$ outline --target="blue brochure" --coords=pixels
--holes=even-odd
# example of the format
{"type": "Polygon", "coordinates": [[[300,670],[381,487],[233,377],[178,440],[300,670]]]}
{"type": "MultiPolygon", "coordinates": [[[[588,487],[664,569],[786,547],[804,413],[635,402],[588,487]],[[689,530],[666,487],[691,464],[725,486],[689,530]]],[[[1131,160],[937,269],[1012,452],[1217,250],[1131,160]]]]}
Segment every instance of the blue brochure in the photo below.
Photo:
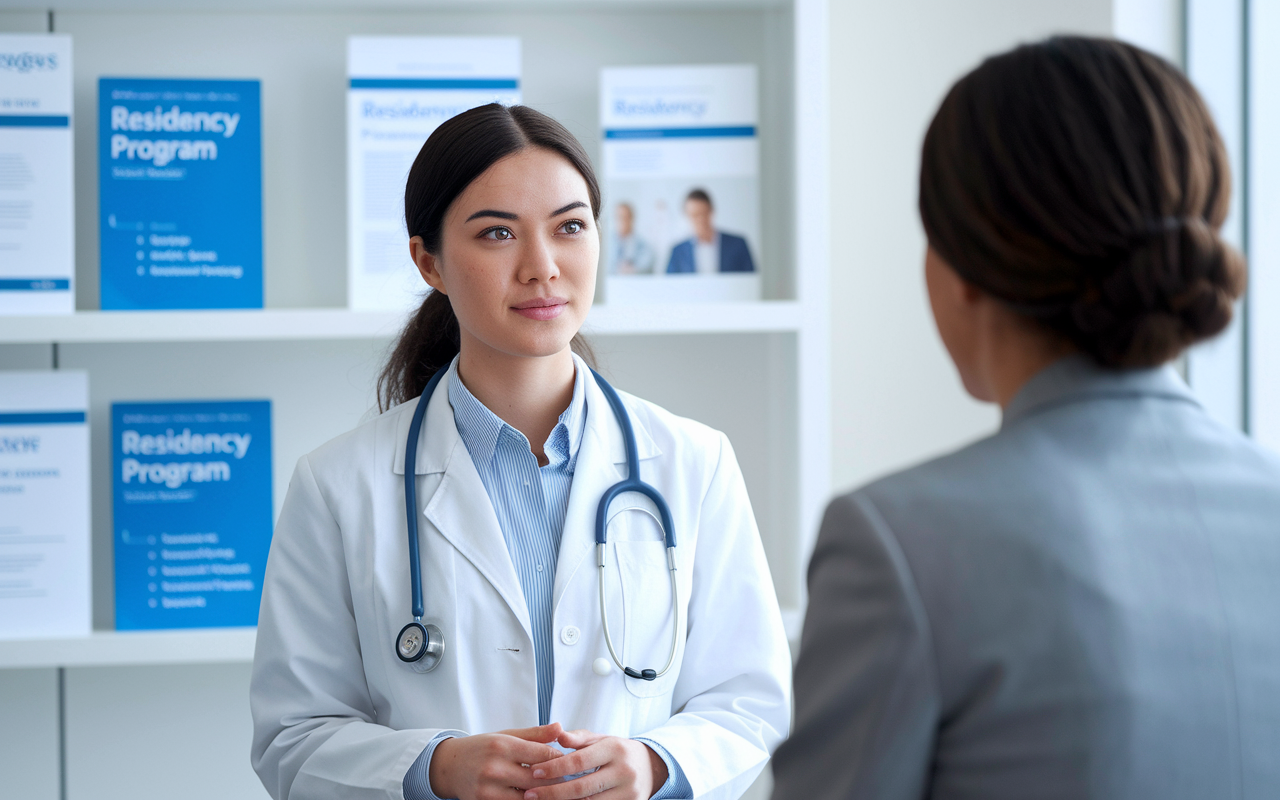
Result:
{"type": "Polygon", "coordinates": [[[179,80],[103,78],[99,80],[99,133],[101,308],[110,309],[261,308],[263,304],[260,91],[258,80],[179,80]]]}
{"type": "Polygon", "coordinates": [[[116,626],[119,630],[256,625],[264,571],[273,527],[270,401],[219,401],[215,402],[119,403],[112,404],[114,535],[116,626]]]}

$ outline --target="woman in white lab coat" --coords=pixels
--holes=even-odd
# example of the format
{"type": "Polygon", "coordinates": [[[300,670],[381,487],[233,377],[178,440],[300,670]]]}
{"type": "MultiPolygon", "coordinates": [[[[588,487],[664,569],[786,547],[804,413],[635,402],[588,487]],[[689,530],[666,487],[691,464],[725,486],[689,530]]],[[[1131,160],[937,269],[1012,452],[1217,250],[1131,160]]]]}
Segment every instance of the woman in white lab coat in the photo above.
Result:
{"type": "Polygon", "coordinates": [[[623,432],[601,385],[572,346],[593,300],[599,249],[599,190],[586,153],[562,125],[529,108],[494,105],[468,111],[443,124],[424,145],[409,174],[405,208],[413,259],[432,291],[406,328],[380,380],[380,402],[390,410],[299,460],[277,525],[265,579],[252,683],[253,765],[274,798],[486,798],[644,800],[651,797],[737,797],[750,785],[788,729],[790,714],[790,659],[771,580],[739,467],[725,435],[629,395],[620,395],[635,434],[641,478],[661,492],[670,508],[676,540],[676,609],[672,605],[666,546],[653,501],[630,492],[611,503],[604,570],[596,567],[596,507],[606,490],[628,476],[623,432]],[[428,402],[413,466],[425,626],[437,626],[444,638],[443,657],[407,663],[397,654],[397,635],[413,619],[404,472],[410,422],[429,378],[444,371],[428,402]],[[679,620],[671,669],[653,680],[629,677],[618,667],[662,670],[679,620]],[[599,593],[602,579],[616,659],[606,644],[599,593]]]}

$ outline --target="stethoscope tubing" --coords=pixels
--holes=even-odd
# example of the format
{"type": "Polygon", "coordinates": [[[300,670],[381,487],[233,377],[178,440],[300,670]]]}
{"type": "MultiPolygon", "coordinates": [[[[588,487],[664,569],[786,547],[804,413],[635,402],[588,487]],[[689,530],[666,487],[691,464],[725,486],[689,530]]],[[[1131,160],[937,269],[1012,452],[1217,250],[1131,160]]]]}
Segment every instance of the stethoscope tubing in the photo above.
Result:
{"type": "Polygon", "coordinates": [[[619,495],[629,492],[635,492],[650,498],[659,511],[665,542],[668,549],[676,548],[676,537],[670,510],[665,500],[657,489],[641,480],[636,438],[630,418],[620,398],[611,385],[592,368],[597,384],[609,403],[622,431],[625,446],[627,478],[606,490],[597,508],[595,539],[598,546],[607,542],[607,515],[610,504],[619,495]]]}
{"type": "MultiPolygon", "coordinates": [[[[606,490],[598,505],[595,532],[599,581],[599,597],[606,647],[615,664],[629,677],[651,681],[666,674],[674,663],[677,649],[680,614],[676,570],[676,537],[670,509],[660,491],[640,479],[638,449],[633,426],[624,405],[613,387],[592,368],[591,373],[606,398],[621,429],[625,447],[627,477],[606,490]],[[639,671],[625,666],[615,649],[609,628],[605,594],[605,558],[609,508],[614,499],[627,492],[634,492],[649,498],[657,509],[666,547],[673,614],[672,634],[668,658],[662,670],[645,669],[639,671]]],[[[414,410],[406,443],[404,467],[404,482],[413,622],[406,626],[397,639],[397,651],[406,632],[415,627],[421,629],[425,647],[437,648],[432,670],[443,652],[443,634],[433,625],[422,629],[421,620],[424,613],[418,532],[416,488],[416,456],[421,429],[433,392],[449,369],[443,368],[436,371],[425,387],[414,410]],[[442,637],[434,643],[433,634],[442,637]]],[[[401,660],[412,661],[421,658],[421,654],[410,658],[401,656],[401,660]]]]}
{"type": "Polygon", "coordinates": [[[412,614],[415,622],[420,622],[424,612],[423,592],[422,592],[416,494],[416,455],[420,430],[431,398],[436,387],[447,372],[447,367],[436,371],[425,387],[415,409],[406,443],[404,470],[404,487],[406,501],[409,563],[411,575],[411,586],[412,614]]]}

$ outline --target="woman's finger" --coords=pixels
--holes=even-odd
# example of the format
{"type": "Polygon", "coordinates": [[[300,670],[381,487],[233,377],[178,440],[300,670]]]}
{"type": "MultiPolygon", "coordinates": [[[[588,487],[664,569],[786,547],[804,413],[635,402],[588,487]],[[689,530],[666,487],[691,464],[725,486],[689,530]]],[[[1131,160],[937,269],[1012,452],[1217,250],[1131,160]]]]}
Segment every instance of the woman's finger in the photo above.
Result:
{"type": "Polygon", "coordinates": [[[532,764],[532,776],[537,779],[551,779],[560,778],[598,768],[608,763],[614,756],[607,742],[599,742],[555,759],[532,764]]]}
{"type": "Polygon", "coordinates": [[[620,771],[611,767],[606,767],[570,781],[559,782],[549,786],[532,788],[524,793],[523,800],[581,800],[585,798],[593,798],[620,785],[620,771]]]}
{"type": "Polygon", "coordinates": [[[559,779],[533,779],[530,769],[513,763],[493,763],[483,767],[480,776],[482,784],[492,787],[514,788],[522,793],[526,790],[539,788],[564,783],[559,779]]]}
{"type": "MultiPolygon", "coordinates": [[[[563,752],[549,745],[515,738],[504,740],[505,746],[503,756],[512,763],[536,766],[553,763],[566,757],[563,752]]],[[[563,774],[573,774],[571,770],[563,774]]]]}
{"type": "Polygon", "coordinates": [[[577,729],[575,730],[562,732],[558,738],[558,742],[561,746],[574,749],[580,749],[592,745],[604,738],[606,738],[604,734],[600,734],[586,729],[577,729]]]}
{"type": "Polygon", "coordinates": [[[498,733],[533,742],[548,744],[556,740],[564,732],[561,723],[554,722],[544,725],[526,728],[505,730],[498,733]]]}

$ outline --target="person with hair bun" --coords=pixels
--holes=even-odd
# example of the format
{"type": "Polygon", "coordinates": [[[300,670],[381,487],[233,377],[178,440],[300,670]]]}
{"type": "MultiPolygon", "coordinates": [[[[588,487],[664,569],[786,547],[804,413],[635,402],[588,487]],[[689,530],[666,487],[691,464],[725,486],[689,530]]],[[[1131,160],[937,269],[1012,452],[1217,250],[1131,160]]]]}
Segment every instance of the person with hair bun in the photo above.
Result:
{"type": "Polygon", "coordinates": [[[743,477],[726,435],[613,388],[593,368],[591,352],[578,334],[593,303],[599,249],[600,189],[584,148],[561,123],[529,107],[490,104],[463,112],[440,125],[424,143],[408,175],[404,198],[410,253],[429,290],[392,349],[377,386],[381,415],[300,458],[279,516],[266,570],[250,694],[254,731],[251,762],[275,800],[344,798],[376,800],[666,800],[740,797],[761,771],[790,724],[790,650],[743,477]]]}
{"type": "Polygon", "coordinates": [[[952,87],[928,128],[922,151],[918,205],[927,238],[924,276],[937,329],[968,393],[1004,409],[998,433],[950,455],[875,482],[830,503],[809,569],[809,605],[795,677],[797,712],[794,733],[774,757],[776,800],[1104,798],[1274,798],[1280,785],[1280,458],[1210,418],[1170,363],[1189,346],[1223,331],[1246,284],[1244,258],[1219,237],[1231,194],[1228,161],[1213,120],[1195,89],[1172,65],[1141,49],[1112,40],[1057,36],[989,58],[952,87]]]}

